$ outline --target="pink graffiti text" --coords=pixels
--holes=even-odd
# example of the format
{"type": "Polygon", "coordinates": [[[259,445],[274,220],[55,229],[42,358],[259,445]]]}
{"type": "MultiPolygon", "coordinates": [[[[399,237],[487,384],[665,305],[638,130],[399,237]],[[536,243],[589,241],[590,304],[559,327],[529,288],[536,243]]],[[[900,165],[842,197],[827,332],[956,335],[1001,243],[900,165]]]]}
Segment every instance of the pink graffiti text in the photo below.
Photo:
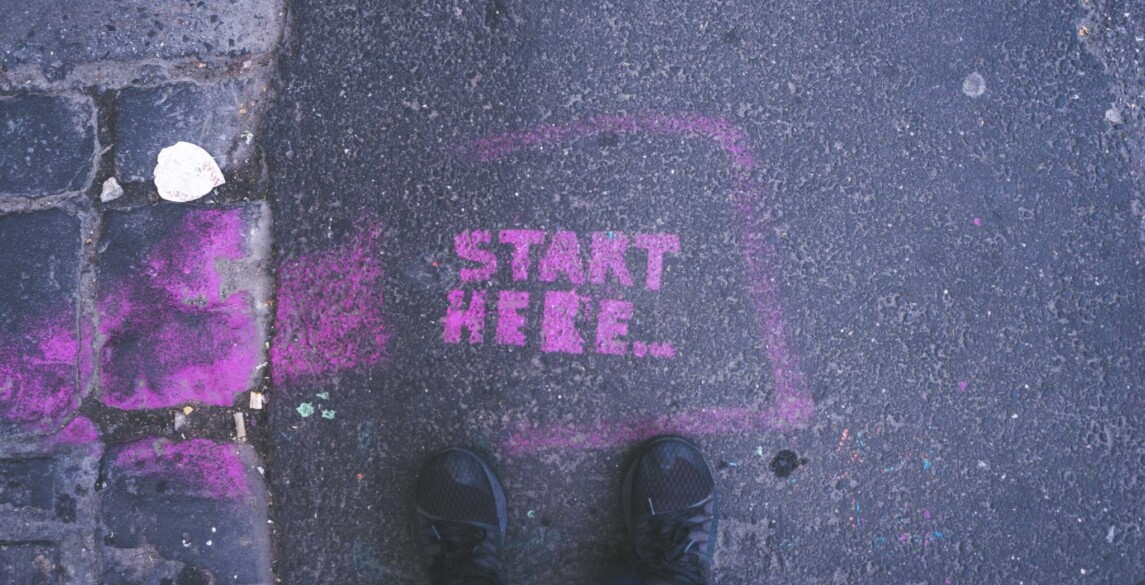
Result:
{"type": "MultiPolygon", "coordinates": [[[[509,265],[512,282],[525,281],[533,277],[539,282],[576,286],[614,282],[626,288],[635,285],[628,258],[630,247],[643,250],[645,286],[648,290],[659,291],[662,285],[665,254],[680,254],[680,238],[674,234],[635,234],[631,239],[623,232],[592,232],[587,266],[579,238],[573,231],[558,231],[549,235],[541,230],[514,230],[497,231],[496,240],[500,247],[494,245],[494,231],[472,230],[459,233],[454,237],[454,249],[459,258],[471,264],[459,270],[462,282],[483,282],[493,280],[500,266],[509,265]],[[533,248],[542,246],[536,271],[532,271],[533,248]]],[[[597,354],[663,358],[676,357],[671,343],[628,340],[628,324],[633,316],[633,303],[618,299],[595,299],[581,295],[575,290],[550,290],[539,293],[517,290],[497,290],[493,315],[496,345],[528,345],[528,312],[531,300],[541,302],[539,345],[543,353],[585,354],[587,344],[597,354]],[[578,319],[590,320],[593,309],[595,313],[595,339],[589,344],[578,327],[578,319]]],[[[471,344],[484,343],[490,291],[456,289],[447,293],[448,306],[444,320],[444,342],[459,345],[464,337],[471,344]]]]}
{"type": "MultiPolygon", "coordinates": [[[[633,314],[633,304],[629,301],[610,299],[595,300],[572,291],[551,290],[540,293],[512,290],[495,291],[496,300],[492,314],[496,345],[527,346],[528,335],[525,331],[529,322],[525,312],[533,299],[540,297],[541,305],[540,334],[540,351],[547,353],[584,354],[587,342],[577,323],[583,308],[587,310],[595,309],[595,339],[591,346],[595,353],[614,355],[630,355],[666,359],[675,357],[675,350],[669,342],[628,341],[628,323],[633,314]]],[[[486,323],[489,317],[490,296],[486,290],[467,291],[459,289],[448,292],[448,306],[444,321],[444,341],[449,344],[460,344],[464,340],[470,344],[482,344],[485,339],[486,323]]]]}
{"type": "Polygon", "coordinates": [[[463,267],[460,272],[462,282],[480,282],[492,280],[507,257],[513,281],[526,281],[532,276],[545,283],[564,282],[575,285],[602,284],[612,280],[627,288],[634,285],[628,257],[630,248],[644,250],[644,286],[650,290],[660,290],[665,254],[680,254],[680,242],[677,234],[635,234],[631,240],[627,234],[620,232],[593,232],[590,239],[588,262],[586,267],[580,239],[574,231],[559,231],[549,235],[539,230],[503,230],[497,233],[497,246],[493,244],[493,232],[485,230],[472,230],[457,234],[454,239],[455,251],[458,257],[475,265],[463,267]],[[533,248],[542,246],[548,240],[548,244],[540,254],[536,273],[532,272],[533,248]]]}

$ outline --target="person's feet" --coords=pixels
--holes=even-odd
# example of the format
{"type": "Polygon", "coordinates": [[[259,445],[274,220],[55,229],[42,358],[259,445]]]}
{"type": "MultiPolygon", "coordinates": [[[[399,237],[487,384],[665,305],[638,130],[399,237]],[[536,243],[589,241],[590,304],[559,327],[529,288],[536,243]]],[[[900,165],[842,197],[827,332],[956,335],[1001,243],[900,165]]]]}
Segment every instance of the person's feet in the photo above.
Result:
{"type": "Polygon", "coordinates": [[[698,447],[679,437],[661,436],[651,439],[638,447],[625,474],[621,497],[625,522],[636,553],[637,570],[646,581],[691,585],[704,585],[708,583],[716,539],[718,512],[714,477],[710,467],[698,447]]]}
{"type": "Polygon", "coordinates": [[[506,498],[501,485],[490,467],[473,452],[458,447],[438,452],[424,466],[418,479],[416,499],[421,547],[434,585],[504,585],[500,556],[507,526],[506,498]]]}

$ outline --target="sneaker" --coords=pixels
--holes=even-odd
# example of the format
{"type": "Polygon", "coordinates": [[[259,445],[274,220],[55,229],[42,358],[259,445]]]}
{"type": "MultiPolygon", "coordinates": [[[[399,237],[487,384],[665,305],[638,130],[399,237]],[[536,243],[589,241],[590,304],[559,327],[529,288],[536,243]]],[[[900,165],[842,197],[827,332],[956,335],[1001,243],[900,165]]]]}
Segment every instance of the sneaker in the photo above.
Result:
{"type": "Polygon", "coordinates": [[[418,479],[416,498],[420,541],[433,585],[503,585],[504,579],[500,556],[507,528],[506,498],[502,487],[490,467],[472,451],[459,448],[450,448],[436,454],[424,466],[418,479]]]}
{"type": "Polygon", "coordinates": [[[676,436],[661,436],[651,439],[638,447],[625,474],[622,490],[622,503],[625,522],[636,556],[638,574],[648,582],[661,582],[682,585],[706,585],[709,581],[716,540],[718,513],[714,476],[701,451],[692,443],[676,436]]]}

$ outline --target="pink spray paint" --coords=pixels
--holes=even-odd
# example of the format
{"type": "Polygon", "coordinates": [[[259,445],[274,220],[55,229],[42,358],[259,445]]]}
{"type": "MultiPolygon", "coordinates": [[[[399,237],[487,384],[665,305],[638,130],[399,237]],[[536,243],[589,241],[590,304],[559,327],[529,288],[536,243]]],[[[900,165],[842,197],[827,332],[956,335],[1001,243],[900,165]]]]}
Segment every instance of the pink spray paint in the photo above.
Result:
{"type": "Polygon", "coordinates": [[[444,339],[446,343],[461,343],[463,330],[468,330],[468,344],[483,344],[486,298],[487,291],[481,290],[473,291],[468,293],[462,290],[452,290],[447,295],[448,305],[447,311],[444,321],[444,339]]]}
{"type": "Polygon", "coordinates": [[[600,301],[599,308],[600,315],[597,322],[596,339],[596,352],[602,354],[623,355],[627,354],[627,342],[622,338],[628,334],[628,321],[633,317],[633,306],[632,302],[605,299],[600,301]]]}
{"type": "MultiPolygon", "coordinates": [[[[633,317],[630,303],[582,296],[576,306],[566,292],[533,295],[546,298],[540,323],[541,350],[548,353],[585,353],[577,325],[588,327],[595,308],[597,333],[596,353],[624,356],[629,355],[627,342],[617,338],[627,334],[627,321],[633,317]]],[[[462,288],[448,291],[446,313],[443,319],[443,341],[448,344],[460,344],[467,331],[469,345],[483,343],[487,317],[493,315],[497,345],[528,345],[529,294],[517,291],[473,290],[462,288]],[[492,310],[490,292],[498,297],[496,309],[492,310]]],[[[592,232],[587,274],[592,284],[603,285],[614,279],[623,287],[632,287],[634,278],[629,268],[627,255],[630,247],[643,250],[646,288],[655,291],[660,290],[666,254],[680,254],[680,240],[677,234],[635,234],[629,246],[629,235],[616,231],[592,232]]],[[[586,283],[586,270],[582,255],[581,240],[573,231],[557,231],[549,237],[542,231],[506,230],[499,232],[499,244],[512,247],[511,257],[501,259],[511,264],[513,281],[530,280],[531,248],[547,243],[540,255],[536,277],[537,281],[559,287],[576,287],[586,283]]],[[[486,247],[492,240],[492,233],[485,230],[467,230],[454,235],[454,252],[463,263],[459,277],[463,283],[490,281],[497,271],[498,255],[486,247]]],[[[633,355],[667,359],[675,358],[675,351],[668,342],[635,342],[633,355]]]]}
{"type": "Polygon", "coordinates": [[[646,288],[650,290],[659,290],[661,286],[661,279],[663,268],[663,258],[665,253],[679,254],[680,250],[680,245],[678,236],[674,234],[638,234],[632,246],[647,250],[646,288]]]}
{"type": "Polygon", "coordinates": [[[74,307],[61,307],[44,311],[52,317],[30,317],[16,327],[24,335],[0,338],[0,418],[26,432],[45,432],[58,428],[79,405],[77,370],[79,346],[76,336],[76,320],[74,307]]]}
{"type": "MultiPolygon", "coordinates": [[[[627,264],[626,256],[629,245],[628,236],[622,233],[616,232],[605,233],[601,232],[593,232],[592,237],[590,268],[590,279],[593,284],[604,284],[611,273],[612,278],[625,287],[632,286],[633,280],[627,264]]],[[[651,270],[651,261],[648,268],[651,270]]],[[[657,271],[657,280],[660,275],[657,271]]]]}
{"type": "Polygon", "coordinates": [[[172,494],[218,500],[248,498],[252,491],[247,479],[247,471],[235,445],[202,439],[173,442],[162,439],[148,439],[116,448],[110,456],[111,474],[149,480],[167,482],[167,493],[172,494]]]}
{"type": "Polygon", "coordinates": [[[235,395],[247,389],[255,374],[262,350],[257,319],[253,312],[251,295],[243,290],[225,295],[219,262],[244,259],[245,223],[241,209],[189,210],[178,227],[151,248],[143,260],[144,270],[137,274],[127,274],[104,285],[97,303],[101,318],[99,332],[106,340],[100,354],[100,370],[104,403],[122,409],[159,408],[195,401],[222,406],[232,405],[235,395]]]}
{"type": "MultiPolygon", "coordinates": [[[[764,344],[775,388],[774,404],[764,409],[724,409],[702,410],[649,421],[604,423],[593,429],[527,429],[514,434],[504,447],[514,454],[540,449],[577,447],[598,448],[642,438],[663,431],[700,435],[749,429],[760,430],[779,430],[807,424],[814,415],[815,408],[795,357],[789,348],[779,289],[774,279],[780,274],[775,252],[767,241],[758,209],[764,198],[762,185],[756,175],[760,165],[752,151],[745,133],[724,120],[693,114],[665,115],[647,114],[601,116],[564,125],[548,125],[529,131],[502,134],[478,140],[475,144],[476,156],[481,162],[504,157],[526,149],[566,143],[606,133],[681,136],[713,141],[727,154],[733,186],[733,202],[738,220],[739,248],[745,262],[758,333],[764,344]]],[[[679,249],[679,241],[645,239],[632,244],[648,250],[649,258],[646,287],[658,290],[660,283],[658,265],[654,267],[653,255],[679,249]]],[[[672,348],[659,343],[656,351],[667,354],[672,348]]],[[[650,344],[638,349],[645,352],[653,351],[650,344]]]]}
{"type": "Polygon", "coordinates": [[[270,354],[273,366],[273,379],[276,384],[289,384],[347,369],[377,365],[384,361],[390,335],[386,330],[383,314],[382,282],[383,270],[378,256],[380,231],[375,229],[360,232],[356,239],[346,246],[302,256],[281,262],[278,272],[278,300],[275,325],[276,331],[270,354]]]}
{"type": "Polygon", "coordinates": [[[561,231],[553,234],[549,245],[539,264],[539,279],[544,282],[555,282],[562,277],[567,278],[568,283],[579,285],[585,283],[584,270],[582,263],[579,241],[575,232],[567,231],[561,231]]]}
{"type": "Polygon", "coordinates": [[[522,346],[526,345],[526,336],[523,330],[527,323],[526,316],[520,312],[528,307],[530,293],[525,291],[501,290],[498,294],[497,344],[501,344],[522,346]]]}
{"type": "Polygon", "coordinates": [[[497,265],[495,254],[484,246],[488,246],[493,238],[490,232],[482,230],[464,232],[455,236],[455,251],[460,258],[480,264],[478,267],[465,267],[460,270],[460,278],[464,282],[489,280],[496,271],[497,265]]]}
{"type": "Polygon", "coordinates": [[[583,339],[577,329],[575,323],[581,303],[581,298],[576,292],[568,291],[550,291],[544,292],[544,304],[542,322],[541,350],[548,353],[557,352],[575,354],[583,353],[583,339]]]}
{"type": "Polygon", "coordinates": [[[520,281],[527,279],[531,262],[530,253],[530,247],[544,243],[545,235],[543,231],[531,230],[502,230],[499,235],[499,242],[512,245],[514,249],[511,263],[513,280],[520,281]]]}

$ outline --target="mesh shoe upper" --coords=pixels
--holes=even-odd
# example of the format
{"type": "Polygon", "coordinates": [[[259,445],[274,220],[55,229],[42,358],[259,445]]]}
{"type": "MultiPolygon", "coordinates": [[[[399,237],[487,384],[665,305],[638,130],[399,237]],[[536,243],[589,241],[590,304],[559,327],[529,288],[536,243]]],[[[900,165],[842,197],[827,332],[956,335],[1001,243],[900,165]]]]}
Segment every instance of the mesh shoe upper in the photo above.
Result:
{"type": "Polygon", "coordinates": [[[418,481],[416,498],[419,510],[434,518],[460,522],[475,522],[497,527],[501,525],[498,504],[504,508],[504,497],[499,484],[486,464],[470,451],[455,448],[443,451],[434,456],[424,467],[418,481]]]}
{"type": "Polygon", "coordinates": [[[428,461],[419,477],[416,496],[421,544],[434,585],[444,585],[485,583],[496,585],[504,582],[499,556],[507,525],[506,503],[502,487],[487,464],[470,451],[454,448],[440,452],[428,461]]]}
{"type": "Polygon", "coordinates": [[[635,549],[639,571],[645,578],[658,579],[675,583],[700,585],[706,583],[714,551],[717,518],[718,514],[714,478],[710,467],[697,447],[686,440],[676,437],[657,437],[640,447],[625,476],[622,499],[626,524],[635,549]]]}

